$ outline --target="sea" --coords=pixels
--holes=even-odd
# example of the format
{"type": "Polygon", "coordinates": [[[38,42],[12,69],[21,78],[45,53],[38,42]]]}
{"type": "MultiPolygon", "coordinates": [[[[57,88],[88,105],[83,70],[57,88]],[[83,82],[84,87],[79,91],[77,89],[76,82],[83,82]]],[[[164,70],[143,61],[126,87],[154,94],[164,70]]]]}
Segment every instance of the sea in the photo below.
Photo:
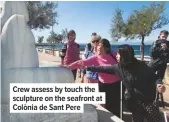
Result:
{"type": "MultiPolygon", "coordinates": [[[[131,45],[133,48],[136,56],[140,55],[140,45],[131,45]]],[[[144,55],[146,56],[150,56],[150,51],[151,45],[145,45],[144,50],[144,55]]],[[[117,51],[117,50],[119,46],[118,44],[113,45],[112,43],[111,45],[111,49],[115,51],[117,51]]],[[[60,50],[62,48],[62,44],[57,44],[53,47],[57,50],[60,50]]],[[[80,44],[80,50],[84,50],[85,46],[87,45],[85,44],[80,44]]],[[[44,48],[51,48],[51,46],[44,46],[42,47],[44,48]]],[[[36,47],[41,47],[43,46],[38,46],[36,47]]]]}

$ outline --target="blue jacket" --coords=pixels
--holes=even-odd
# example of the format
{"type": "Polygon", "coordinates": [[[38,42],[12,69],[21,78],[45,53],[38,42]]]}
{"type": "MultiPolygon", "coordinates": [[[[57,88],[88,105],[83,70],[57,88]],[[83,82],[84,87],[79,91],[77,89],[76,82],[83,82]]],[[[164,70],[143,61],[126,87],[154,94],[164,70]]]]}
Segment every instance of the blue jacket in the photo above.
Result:
{"type": "MultiPolygon", "coordinates": [[[[98,79],[98,73],[97,72],[93,72],[89,71],[86,70],[86,78],[90,78],[96,80],[98,79]]],[[[93,50],[89,51],[85,54],[86,59],[87,59],[92,56],[94,55],[93,50]]]]}

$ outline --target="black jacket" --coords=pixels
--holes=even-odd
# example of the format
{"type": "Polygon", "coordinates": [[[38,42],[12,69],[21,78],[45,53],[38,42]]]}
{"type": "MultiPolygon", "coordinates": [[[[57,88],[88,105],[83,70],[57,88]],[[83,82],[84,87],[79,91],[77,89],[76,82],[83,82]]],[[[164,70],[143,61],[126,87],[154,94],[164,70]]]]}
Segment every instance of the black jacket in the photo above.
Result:
{"type": "Polygon", "coordinates": [[[163,40],[157,40],[156,43],[154,43],[151,49],[151,59],[152,57],[150,64],[151,67],[157,67],[159,65],[163,64],[167,64],[169,61],[169,41],[163,40]],[[166,43],[166,44],[168,48],[166,50],[162,50],[161,47],[161,43],[166,43]]]}
{"type": "Polygon", "coordinates": [[[156,92],[156,77],[152,69],[153,68],[148,67],[144,62],[138,61],[136,60],[137,63],[133,65],[132,63],[129,67],[129,69],[123,68],[122,68],[120,64],[116,64],[111,66],[96,66],[98,67],[92,66],[88,67],[87,70],[95,72],[100,72],[112,74],[117,74],[121,79],[124,85],[131,94],[138,99],[147,102],[151,102],[155,100],[156,92]]]}

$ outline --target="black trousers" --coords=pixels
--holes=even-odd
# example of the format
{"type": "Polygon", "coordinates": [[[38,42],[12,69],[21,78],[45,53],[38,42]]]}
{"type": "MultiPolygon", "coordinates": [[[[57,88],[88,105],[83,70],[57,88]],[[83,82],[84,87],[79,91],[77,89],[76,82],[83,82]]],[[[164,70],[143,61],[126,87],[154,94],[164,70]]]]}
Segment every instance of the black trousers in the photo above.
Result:
{"type": "Polygon", "coordinates": [[[76,80],[77,70],[77,69],[73,70],[72,71],[74,78],[74,82],[76,80]]]}
{"type": "Polygon", "coordinates": [[[105,92],[106,101],[105,108],[115,115],[119,117],[120,117],[120,90],[121,92],[120,87],[120,81],[117,81],[119,82],[109,84],[105,83],[103,83],[99,82],[99,91],[101,92],[105,92]]]}

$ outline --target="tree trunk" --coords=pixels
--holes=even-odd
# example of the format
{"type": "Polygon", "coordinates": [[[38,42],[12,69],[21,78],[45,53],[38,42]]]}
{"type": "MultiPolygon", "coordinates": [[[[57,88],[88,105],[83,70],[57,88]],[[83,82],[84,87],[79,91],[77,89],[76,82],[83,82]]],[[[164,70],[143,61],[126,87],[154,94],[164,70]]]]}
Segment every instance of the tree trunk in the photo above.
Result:
{"type": "Polygon", "coordinates": [[[52,53],[54,57],[55,55],[55,47],[53,42],[51,46],[52,46],[52,53]]]}
{"type": "Polygon", "coordinates": [[[50,56],[52,53],[52,45],[51,47],[52,43],[51,41],[49,46],[50,48],[50,56]]]}
{"type": "Polygon", "coordinates": [[[55,56],[55,49],[53,47],[53,56],[55,56]]]}
{"type": "Polygon", "coordinates": [[[142,36],[142,41],[141,42],[140,49],[141,61],[144,61],[144,38],[146,37],[142,36]]]}

